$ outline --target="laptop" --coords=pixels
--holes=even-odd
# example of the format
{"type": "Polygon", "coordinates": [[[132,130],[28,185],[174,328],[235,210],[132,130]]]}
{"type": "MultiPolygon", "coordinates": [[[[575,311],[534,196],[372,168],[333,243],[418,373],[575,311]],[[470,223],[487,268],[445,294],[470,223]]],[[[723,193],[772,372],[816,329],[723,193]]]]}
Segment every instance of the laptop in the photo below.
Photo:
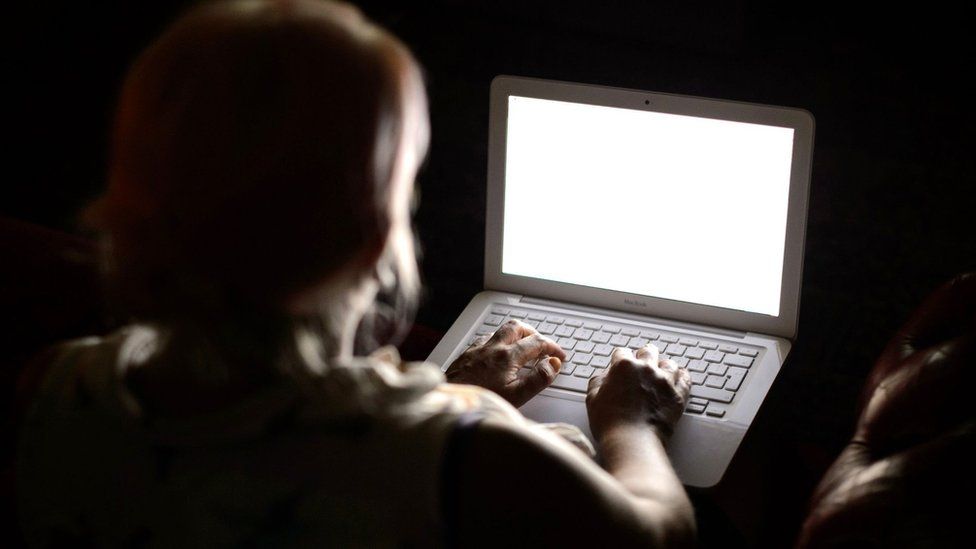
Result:
{"type": "Polygon", "coordinates": [[[558,342],[569,356],[553,385],[521,407],[523,415],[541,422],[565,422],[577,425],[590,437],[584,400],[588,379],[607,367],[613,347],[638,348],[650,342],[690,372],[693,383],[690,400],[670,442],[668,453],[679,478],[688,486],[710,487],[721,479],[788,354],[797,329],[814,126],[812,114],[800,109],[501,75],[491,83],[484,290],[473,298],[428,358],[445,368],[479,336],[492,333],[509,318],[517,318],[558,342]]]}

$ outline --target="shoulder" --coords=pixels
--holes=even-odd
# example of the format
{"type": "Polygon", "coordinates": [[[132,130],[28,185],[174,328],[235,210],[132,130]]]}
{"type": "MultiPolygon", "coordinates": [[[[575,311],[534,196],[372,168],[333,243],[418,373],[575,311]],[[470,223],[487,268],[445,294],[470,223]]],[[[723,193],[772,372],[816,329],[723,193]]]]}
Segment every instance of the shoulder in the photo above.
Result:
{"type": "Polygon", "coordinates": [[[121,382],[122,370],[120,366],[126,353],[131,354],[134,342],[144,346],[148,333],[140,327],[127,327],[106,336],[80,338],[59,343],[37,354],[26,367],[18,383],[16,400],[15,419],[26,434],[28,423],[34,427],[66,414],[75,415],[109,409],[130,416],[132,412],[132,404],[121,382]]]}
{"type": "Polygon", "coordinates": [[[18,384],[18,401],[26,406],[41,396],[57,393],[63,397],[66,390],[70,393],[75,383],[92,364],[97,364],[100,356],[105,354],[108,339],[101,337],[86,337],[58,343],[43,350],[34,356],[25,367],[18,384]]]}

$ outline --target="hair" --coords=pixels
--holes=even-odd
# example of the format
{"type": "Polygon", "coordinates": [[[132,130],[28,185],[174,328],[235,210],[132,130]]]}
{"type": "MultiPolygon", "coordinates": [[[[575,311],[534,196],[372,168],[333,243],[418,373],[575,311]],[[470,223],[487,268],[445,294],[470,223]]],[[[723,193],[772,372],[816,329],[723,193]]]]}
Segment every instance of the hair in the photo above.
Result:
{"type": "Polygon", "coordinates": [[[84,212],[85,221],[105,235],[106,267],[111,292],[123,310],[138,319],[168,324],[188,321],[204,326],[255,324],[255,328],[280,339],[298,324],[328,332],[343,312],[327,299],[300,314],[289,309],[295,301],[323,283],[339,294],[373,272],[394,295],[399,313],[415,300],[419,287],[413,241],[390,229],[409,220],[398,219],[396,170],[405,169],[411,178],[417,166],[398,167],[405,157],[424,158],[428,139],[426,100],[420,68],[405,45],[347,5],[319,0],[236,0],[204,3],[185,14],[138,58],[124,82],[114,125],[107,192],[84,212]]]}

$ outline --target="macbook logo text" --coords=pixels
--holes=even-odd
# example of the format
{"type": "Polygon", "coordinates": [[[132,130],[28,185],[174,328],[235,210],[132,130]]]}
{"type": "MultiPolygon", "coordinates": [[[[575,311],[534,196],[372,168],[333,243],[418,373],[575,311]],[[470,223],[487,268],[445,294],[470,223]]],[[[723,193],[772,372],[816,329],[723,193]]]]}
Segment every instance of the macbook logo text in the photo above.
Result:
{"type": "Polygon", "coordinates": [[[633,305],[643,307],[647,307],[648,305],[646,301],[641,301],[628,298],[624,298],[624,303],[628,305],[633,305]]]}

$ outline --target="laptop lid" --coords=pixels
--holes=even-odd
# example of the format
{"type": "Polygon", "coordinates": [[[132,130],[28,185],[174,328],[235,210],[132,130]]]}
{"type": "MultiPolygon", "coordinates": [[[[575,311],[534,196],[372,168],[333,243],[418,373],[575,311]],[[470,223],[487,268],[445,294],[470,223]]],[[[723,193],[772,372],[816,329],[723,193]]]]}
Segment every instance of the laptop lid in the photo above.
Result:
{"type": "Polygon", "coordinates": [[[814,128],[813,115],[803,110],[693,97],[499,75],[491,84],[487,199],[485,288],[664,318],[793,338],[797,325],[814,128]]]}

